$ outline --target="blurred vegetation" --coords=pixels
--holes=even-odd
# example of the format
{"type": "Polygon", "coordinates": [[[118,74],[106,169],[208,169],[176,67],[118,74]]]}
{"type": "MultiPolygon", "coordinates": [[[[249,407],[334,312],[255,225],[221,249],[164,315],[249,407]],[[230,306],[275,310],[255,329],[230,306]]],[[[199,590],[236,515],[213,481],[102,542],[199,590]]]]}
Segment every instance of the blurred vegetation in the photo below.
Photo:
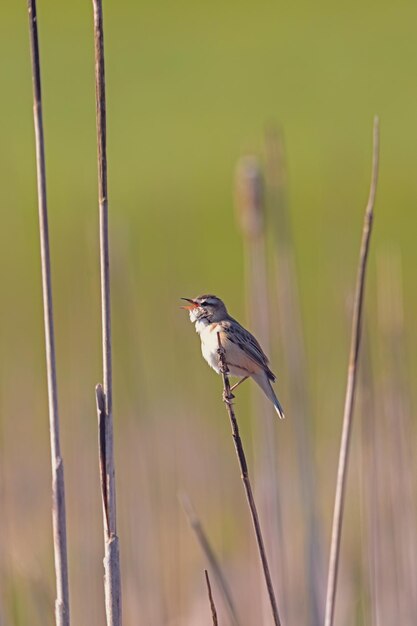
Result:
{"type": "MultiPolygon", "coordinates": [[[[257,584],[256,556],[247,537],[249,526],[220,397],[221,384],[201,359],[198,339],[178,304],[178,298],[212,291],[225,299],[233,316],[245,321],[243,251],[233,209],[233,171],[242,153],[263,154],[264,125],[275,122],[284,130],[289,176],[288,189],[313,404],[311,418],[317,462],[325,557],[327,553],[347,361],[349,316],[363,214],[370,176],[372,118],[377,112],[381,120],[381,163],[366,315],[376,374],[385,367],[375,329],[377,310],[375,257],[393,249],[402,262],[407,380],[417,375],[415,309],[416,228],[417,82],[415,70],[417,6],[412,2],[275,3],[264,1],[194,3],[182,2],[105,3],[109,179],[111,225],[117,480],[126,624],[195,624],[206,608],[202,560],[176,500],[180,486],[191,493],[239,595],[257,584]]],[[[42,1],[38,8],[41,50],[51,243],[62,439],[66,475],[71,595],[74,623],[103,623],[100,509],[97,466],[94,385],[101,379],[95,121],[91,3],[42,1]]],[[[0,173],[1,186],[0,267],[0,494],[4,526],[0,550],[0,623],[15,624],[52,624],[53,576],[49,502],[50,469],[43,337],[29,49],[25,3],[5,3],[0,10],[0,54],[2,70],[0,173]]],[[[360,565],[357,474],[353,468],[347,514],[357,522],[345,528],[343,555],[348,603],[355,599],[356,570],[360,565]]],[[[288,406],[285,360],[276,348],[272,357],[284,406],[288,406]]],[[[246,439],[252,432],[247,388],[239,392],[238,407],[246,439]]],[[[278,424],[284,463],[292,454],[291,408],[286,425],[278,424]]],[[[298,529],[288,539],[289,561],[297,554],[298,529]]],[[[416,390],[407,388],[413,406],[416,390]]]]}

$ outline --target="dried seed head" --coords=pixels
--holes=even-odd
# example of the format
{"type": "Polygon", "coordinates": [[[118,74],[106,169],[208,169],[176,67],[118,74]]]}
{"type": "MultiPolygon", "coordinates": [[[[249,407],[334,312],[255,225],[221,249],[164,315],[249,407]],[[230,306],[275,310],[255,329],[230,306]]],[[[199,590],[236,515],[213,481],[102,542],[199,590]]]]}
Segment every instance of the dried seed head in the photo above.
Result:
{"type": "Polygon", "coordinates": [[[238,221],[245,236],[251,238],[257,237],[262,234],[264,227],[264,185],[262,172],[259,161],[255,156],[245,156],[239,160],[236,168],[235,181],[235,198],[238,221]]]}

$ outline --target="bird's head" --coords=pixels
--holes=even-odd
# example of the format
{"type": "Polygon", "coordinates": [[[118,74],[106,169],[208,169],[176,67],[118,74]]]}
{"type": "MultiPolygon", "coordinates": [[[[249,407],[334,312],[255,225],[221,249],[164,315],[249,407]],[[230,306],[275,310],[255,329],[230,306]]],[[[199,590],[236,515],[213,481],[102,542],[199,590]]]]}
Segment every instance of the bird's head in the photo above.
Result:
{"type": "Polygon", "coordinates": [[[227,310],[222,300],[216,296],[212,295],[203,295],[193,299],[187,298],[180,298],[190,303],[182,307],[183,308],[189,311],[190,319],[192,323],[205,319],[210,323],[222,320],[227,314],[227,310]]]}

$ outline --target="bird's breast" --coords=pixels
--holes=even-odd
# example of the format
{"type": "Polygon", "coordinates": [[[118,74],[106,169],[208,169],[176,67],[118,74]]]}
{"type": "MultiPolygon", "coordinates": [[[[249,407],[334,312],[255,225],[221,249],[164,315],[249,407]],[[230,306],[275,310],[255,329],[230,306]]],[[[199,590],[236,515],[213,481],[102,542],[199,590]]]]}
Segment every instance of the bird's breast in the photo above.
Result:
{"type": "Polygon", "coordinates": [[[202,353],[204,358],[211,367],[218,373],[220,372],[219,364],[218,345],[218,335],[219,331],[222,346],[225,352],[226,361],[231,375],[239,377],[250,376],[258,372],[261,368],[234,342],[230,340],[228,333],[223,330],[221,324],[213,323],[208,325],[200,332],[202,353]]]}
{"type": "Polygon", "coordinates": [[[203,327],[199,332],[201,340],[201,344],[202,354],[204,358],[211,367],[219,374],[219,366],[218,345],[217,331],[216,330],[217,324],[210,324],[203,327]]]}

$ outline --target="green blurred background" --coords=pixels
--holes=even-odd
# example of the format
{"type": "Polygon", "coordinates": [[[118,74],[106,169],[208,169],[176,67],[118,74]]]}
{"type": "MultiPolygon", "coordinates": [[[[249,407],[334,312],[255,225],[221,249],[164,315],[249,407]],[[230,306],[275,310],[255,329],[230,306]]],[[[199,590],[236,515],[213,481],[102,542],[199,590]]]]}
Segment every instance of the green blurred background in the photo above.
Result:
{"type": "MultiPolygon", "coordinates": [[[[205,565],[176,501],[178,488],[189,491],[240,594],[257,585],[256,559],[220,397],[220,382],[201,360],[198,340],[177,299],[212,291],[225,299],[232,314],[245,322],[244,255],[233,204],[234,167],[241,154],[264,154],[264,125],[275,124],[284,130],[288,186],[312,403],[313,454],[317,460],[324,561],[327,557],[349,338],[349,302],[353,291],[362,220],[370,179],[373,115],[381,119],[381,163],[367,305],[372,348],[378,369],[376,258],[391,251],[401,258],[409,380],[415,378],[417,328],[415,322],[417,112],[416,102],[417,6],[412,2],[220,2],[104,2],[107,86],[109,195],[111,231],[116,462],[126,624],[209,624],[201,572],[205,565]]],[[[66,474],[71,595],[74,624],[103,624],[100,509],[97,466],[94,385],[101,379],[97,191],[92,10],[89,2],[58,3],[44,0],[38,3],[62,442],[66,474]]],[[[0,176],[1,225],[0,230],[0,418],[2,531],[0,620],[7,624],[51,624],[54,592],[49,502],[50,473],[28,29],[25,2],[8,2],[0,7],[1,111],[0,176]]],[[[287,423],[278,425],[280,444],[290,457],[293,446],[290,403],[287,394],[285,358],[276,351],[273,360],[283,404],[289,407],[287,423]]],[[[351,606],[357,601],[352,582],[361,557],[356,555],[342,578],[348,590],[343,624],[363,623],[351,606]]],[[[247,408],[250,388],[240,391],[238,403],[244,436],[249,437],[254,423],[247,408]]],[[[358,551],[359,521],[346,536],[351,555],[358,551]]],[[[355,517],[357,484],[353,480],[347,514],[355,517]]],[[[297,593],[293,589],[293,612],[288,608],[288,623],[297,624],[297,593]]],[[[289,536],[287,549],[292,563],[298,539],[289,536]]]]}

